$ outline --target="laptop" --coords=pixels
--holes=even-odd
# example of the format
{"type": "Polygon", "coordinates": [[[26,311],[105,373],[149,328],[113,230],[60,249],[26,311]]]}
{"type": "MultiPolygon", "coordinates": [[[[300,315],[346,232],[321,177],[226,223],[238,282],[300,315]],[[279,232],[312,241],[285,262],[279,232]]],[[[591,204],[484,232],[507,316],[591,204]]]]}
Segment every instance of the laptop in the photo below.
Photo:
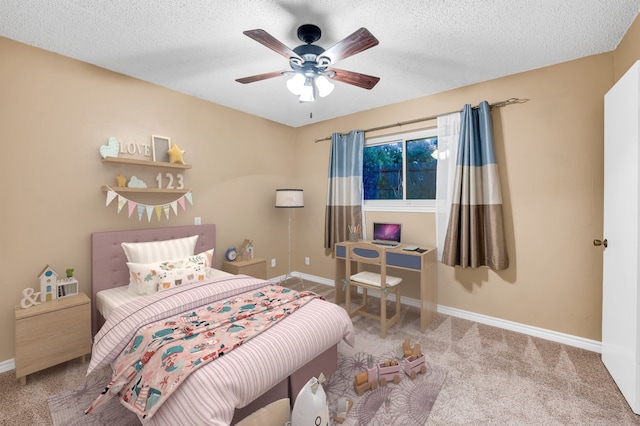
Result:
{"type": "Polygon", "coordinates": [[[377,223],[373,222],[373,236],[372,243],[381,246],[388,248],[398,248],[401,244],[401,224],[385,223],[377,223]]]}

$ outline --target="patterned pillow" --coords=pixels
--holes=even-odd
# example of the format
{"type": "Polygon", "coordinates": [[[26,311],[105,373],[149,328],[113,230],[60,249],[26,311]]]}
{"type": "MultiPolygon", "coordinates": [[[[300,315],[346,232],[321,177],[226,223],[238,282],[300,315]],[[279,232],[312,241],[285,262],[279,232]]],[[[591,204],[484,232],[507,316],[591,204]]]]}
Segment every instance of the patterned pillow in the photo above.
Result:
{"type": "Polygon", "coordinates": [[[156,264],[144,264],[128,262],[127,265],[129,269],[130,282],[129,283],[128,291],[140,295],[149,295],[157,292],[157,284],[154,278],[151,274],[151,268],[156,264]]]}
{"type": "Polygon", "coordinates": [[[206,278],[206,269],[212,265],[214,248],[201,253],[183,258],[174,260],[148,263],[142,263],[128,262],[130,277],[129,291],[141,295],[147,295],[179,285],[201,281],[206,278]],[[170,283],[165,286],[165,282],[170,283]]]}
{"type": "Polygon", "coordinates": [[[205,268],[198,265],[192,268],[186,268],[163,270],[152,270],[158,291],[164,291],[177,286],[189,284],[202,281],[207,277],[206,268],[205,268]]]}

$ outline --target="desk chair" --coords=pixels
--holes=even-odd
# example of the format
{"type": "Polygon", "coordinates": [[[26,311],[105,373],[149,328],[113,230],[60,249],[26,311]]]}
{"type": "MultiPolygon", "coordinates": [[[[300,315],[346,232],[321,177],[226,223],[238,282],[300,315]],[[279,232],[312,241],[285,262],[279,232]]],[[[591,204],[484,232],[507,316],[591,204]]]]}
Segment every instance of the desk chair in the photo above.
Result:
{"type": "Polygon", "coordinates": [[[399,323],[400,313],[400,297],[399,290],[402,279],[397,277],[386,275],[386,253],[384,249],[367,242],[349,243],[346,252],[346,274],[348,285],[346,291],[346,311],[351,318],[357,314],[367,317],[381,320],[381,337],[385,339],[387,329],[395,323],[399,323]],[[374,314],[366,310],[367,306],[367,293],[369,289],[380,291],[380,315],[374,314]],[[354,310],[351,309],[351,286],[362,288],[363,298],[363,303],[354,310]],[[352,274],[351,267],[353,261],[363,264],[376,265],[379,269],[379,273],[367,271],[352,274]],[[395,293],[395,314],[387,320],[386,303],[386,297],[389,292],[395,293]]]}

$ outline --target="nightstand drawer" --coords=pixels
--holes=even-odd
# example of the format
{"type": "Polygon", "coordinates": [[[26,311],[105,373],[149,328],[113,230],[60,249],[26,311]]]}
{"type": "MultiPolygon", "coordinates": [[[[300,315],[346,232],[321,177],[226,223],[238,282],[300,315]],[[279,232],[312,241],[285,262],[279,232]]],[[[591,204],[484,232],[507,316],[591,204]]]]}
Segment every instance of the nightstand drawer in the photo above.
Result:
{"type": "Polygon", "coordinates": [[[23,378],[27,375],[90,353],[91,349],[91,308],[90,301],[86,295],[80,294],[46,302],[26,309],[16,307],[15,314],[15,356],[16,378],[23,378]]]}
{"type": "Polygon", "coordinates": [[[242,274],[251,276],[263,279],[267,279],[266,259],[255,258],[250,260],[229,262],[224,262],[223,266],[223,270],[230,273],[235,274],[242,274]]]}

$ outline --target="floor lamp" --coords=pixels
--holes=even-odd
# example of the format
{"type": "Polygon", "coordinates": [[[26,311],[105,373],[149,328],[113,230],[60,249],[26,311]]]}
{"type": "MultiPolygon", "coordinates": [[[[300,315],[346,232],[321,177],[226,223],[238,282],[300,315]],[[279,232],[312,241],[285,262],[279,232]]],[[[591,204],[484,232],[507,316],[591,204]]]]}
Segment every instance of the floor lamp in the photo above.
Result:
{"type": "MultiPolygon", "coordinates": [[[[303,189],[276,189],[276,197],[275,208],[285,208],[289,209],[294,208],[304,208],[303,193],[303,189]]],[[[288,210],[288,267],[286,275],[280,282],[286,281],[292,278],[291,273],[291,210],[288,210]]],[[[302,281],[299,277],[300,281],[302,281]]]]}

